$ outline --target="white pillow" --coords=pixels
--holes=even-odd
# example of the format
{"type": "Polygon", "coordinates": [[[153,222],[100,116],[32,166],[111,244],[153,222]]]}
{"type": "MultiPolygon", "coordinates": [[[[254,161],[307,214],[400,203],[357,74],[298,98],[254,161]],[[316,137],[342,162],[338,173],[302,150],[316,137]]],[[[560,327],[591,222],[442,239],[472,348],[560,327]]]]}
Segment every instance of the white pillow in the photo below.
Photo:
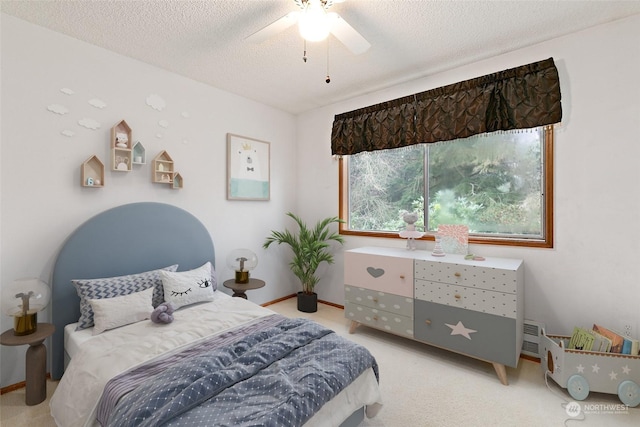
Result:
{"type": "Polygon", "coordinates": [[[179,272],[160,271],[159,274],[162,279],[165,301],[173,304],[176,309],[180,307],[200,302],[213,300],[214,296],[213,284],[215,281],[212,274],[212,264],[208,262],[200,267],[189,271],[179,272]]]}
{"type": "Polygon", "coordinates": [[[153,287],[142,291],[133,293],[127,295],[101,299],[89,299],[94,315],[94,324],[93,335],[97,335],[105,331],[129,324],[138,322],[149,318],[153,309],[152,300],[154,289],[153,287]]]}

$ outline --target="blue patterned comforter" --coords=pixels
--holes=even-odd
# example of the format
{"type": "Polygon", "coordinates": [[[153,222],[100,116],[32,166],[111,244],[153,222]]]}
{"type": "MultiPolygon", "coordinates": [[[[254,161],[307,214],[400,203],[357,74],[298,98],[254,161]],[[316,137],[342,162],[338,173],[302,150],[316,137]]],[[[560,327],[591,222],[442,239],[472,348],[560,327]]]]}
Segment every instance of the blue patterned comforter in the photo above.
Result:
{"type": "Polygon", "coordinates": [[[140,382],[120,399],[104,424],[115,427],[134,426],[268,426],[301,426],[318,410],[367,369],[373,369],[378,379],[378,369],[375,359],[365,348],[344,338],[314,322],[304,319],[285,319],[273,325],[264,324],[262,329],[222,347],[216,344],[206,351],[185,350],[188,357],[174,357],[168,366],[155,365],[156,369],[152,376],[140,382]]]}

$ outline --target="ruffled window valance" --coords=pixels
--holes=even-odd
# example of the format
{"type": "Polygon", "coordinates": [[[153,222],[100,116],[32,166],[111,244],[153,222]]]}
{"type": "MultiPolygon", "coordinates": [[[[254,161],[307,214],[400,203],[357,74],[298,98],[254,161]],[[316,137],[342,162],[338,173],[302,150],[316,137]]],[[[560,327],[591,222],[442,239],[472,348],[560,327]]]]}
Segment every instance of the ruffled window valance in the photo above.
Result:
{"type": "Polygon", "coordinates": [[[483,76],[337,115],[334,120],[331,139],[333,155],[355,154],[360,152],[403,147],[420,143],[429,143],[463,138],[478,134],[502,130],[525,129],[559,123],[562,117],[560,84],[553,58],[483,76]]]}

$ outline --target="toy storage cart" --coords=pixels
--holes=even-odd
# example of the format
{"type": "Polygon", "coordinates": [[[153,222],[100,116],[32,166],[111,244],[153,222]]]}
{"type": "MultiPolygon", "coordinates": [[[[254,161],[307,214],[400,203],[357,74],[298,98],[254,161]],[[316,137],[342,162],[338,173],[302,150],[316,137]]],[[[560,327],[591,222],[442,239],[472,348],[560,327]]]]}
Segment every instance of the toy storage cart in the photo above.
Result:
{"type": "Polygon", "coordinates": [[[640,356],[635,356],[620,354],[567,349],[571,336],[546,335],[543,328],[541,340],[541,360],[543,367],[549,371],[549,376],[560,386],[567,389],[568,393],[576,400],[585,400],[591,391],[613,394],[617,394],[623,404],[633,407],[640,405],[640,356]]]}

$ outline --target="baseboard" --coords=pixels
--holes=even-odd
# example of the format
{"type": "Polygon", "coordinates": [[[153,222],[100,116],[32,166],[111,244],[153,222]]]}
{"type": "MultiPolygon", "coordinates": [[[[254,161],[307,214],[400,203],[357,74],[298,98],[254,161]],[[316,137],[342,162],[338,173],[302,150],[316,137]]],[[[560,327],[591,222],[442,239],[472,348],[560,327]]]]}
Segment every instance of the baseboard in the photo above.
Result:
{"type": "Polygon", "coordinates": [[[538,358],[531,356],[523,354],[522,355],[521,353],[520,358],[528,360],[534,362],[539,363],[541,362],[540,358],[538,358]]]}
{"type": "Polygon", "coordinates": [[[338,308],[344,310],[344,307],[345,306],[334,303],[322,300],[318,300],[318,302],[323,304],[338,308]]]}
{"type": "MultiPolygon", "coordinates": [[[[18,383],[4,387],[0,389],[0,395],[1,395],[15,391],[26,387],[26,381],[23,381],[18,383]]],[[[48,381],[49,379],[50,381],[51,377],[50,373],[47,373],[46,377],[48,381]]]]}
{"type": "MultiPolygon", "coordinates": [[[[297,296],[297,294],[292,294],[287,296],[271,301],[261,304],[261,306],[265,307],[293,298],[297,296]]],[[[327,301],[322,300],[318,300],[318,303],[320,303],[341,309],[344,309],[344,306],[339,304],[327,301]]]]}
{"type": "Polygon", "coordinates": [[[271,305],[287,300],[292,298],[296,297],[296,294],[292,294],[278,299],[261,304],[261,306],[265,307],[271,305]]]}

